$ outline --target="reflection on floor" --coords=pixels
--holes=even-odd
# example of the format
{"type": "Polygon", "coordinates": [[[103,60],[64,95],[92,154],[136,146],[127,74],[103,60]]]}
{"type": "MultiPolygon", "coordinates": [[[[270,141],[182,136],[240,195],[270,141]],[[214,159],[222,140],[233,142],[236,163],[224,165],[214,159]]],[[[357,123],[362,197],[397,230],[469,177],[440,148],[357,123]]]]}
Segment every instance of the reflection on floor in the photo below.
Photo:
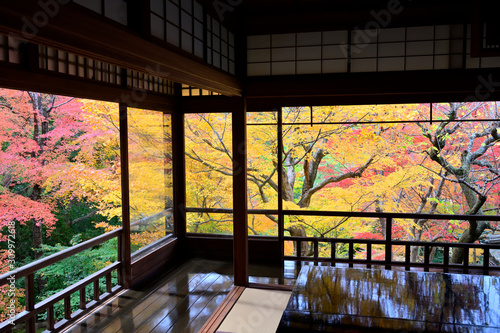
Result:
{"type": "Polygon", "coordinates": [[[291,291],[282,291],[253,289],[247,288],[240,297],[237,302],[231,310],[216,332],[236,332],[275,333],[285,308],[291,295],[291,291]]]}
{"type": "Polygon", "coordinates": [[[214,272],[214,268],[224,270],[226,263],[209,262],[206,266],[203,261],[192,260],[182,265],[141,290],[128,290],[96,312],[89,316],[67,331],[72,333],[85,332],[197,332],[222,301],[233,286],[232,277],[214,272]]]}
{"type": "MultiPolygon", "coordinates": [[[[233,287],[233,266],[231,262],[201,259],[192,259],[160,277],[154,282],[135,290],[127,290],[115,299],[67,330],[72,333],[91,332],[197,332],[203,325],[233,287]]],[[[250,265],[251,282],[275,284],[280,283],[293,284],[298,273],[294,267],[285,268],[274,265],[250,265]]]]}
{"type": "Polygon", "coordinates": [[[310,332],[314,331],[337,332],[454,332],[495,333],[500,332],[500,277],[464,274],[448,274],[429,272],[404,271],[310,266],[305,266],[300,273],[288,304],[279,325],[278,332],[310,332]]]}

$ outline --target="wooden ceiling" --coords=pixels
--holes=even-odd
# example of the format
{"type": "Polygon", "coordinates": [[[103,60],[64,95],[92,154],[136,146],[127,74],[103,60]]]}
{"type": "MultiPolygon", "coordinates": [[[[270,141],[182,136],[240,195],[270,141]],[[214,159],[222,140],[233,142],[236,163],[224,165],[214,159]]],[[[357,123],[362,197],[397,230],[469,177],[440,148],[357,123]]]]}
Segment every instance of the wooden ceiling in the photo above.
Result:
{"type": "Polygon", "coordinates": [[[478,1],[470,1],[458,0],[454,1],[404,0],[304,0],[252,0],[224,1],[205,1],[206,5],[216,13],[215,7],[219,4],[218,12],[223,14],[225,22],[237,28],[243,28],[247,34],[281,33],[303,31],[334,30],[354,28],[364,28],[368,22],[374,21],[385,27],[463,23],[471,22],[474,5],[478,1]]]}

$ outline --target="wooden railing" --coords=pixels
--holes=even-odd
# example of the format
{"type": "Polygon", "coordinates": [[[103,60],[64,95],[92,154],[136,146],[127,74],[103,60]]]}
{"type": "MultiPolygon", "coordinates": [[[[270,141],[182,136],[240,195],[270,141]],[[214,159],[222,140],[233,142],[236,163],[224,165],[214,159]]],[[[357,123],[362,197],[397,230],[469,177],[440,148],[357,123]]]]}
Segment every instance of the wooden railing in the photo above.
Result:
{"type": "Polygon", "coordinates": [[[25,325],[24,332],[31,333],[36,332],[36,316],[46,311],[47,315],[46,332],[56,332],[60,331],[113,296],[122,289],[121,274],[120,270],[122,261],[120,247],[120,237],[123,229],[120,228],[54,254],[29,264],[0,276],[0,287],[7,285],[13,279],[18,280],[25,277],[25,311],[20,313],[12,320],[6,320],[0,324],[0,332],[20,331],[19,327],[25,325]],[[116,237],[118,239],[117,254],[117,261],[42,301],[35,304],[35,274],[42,269],[81,252],[110,240],[116,237]],[[61,301],[64,305],[64,317],[61,321],[56,319],[54,305],[61,301]],[[74,312],[71,308],[71,295],[79,292],[79,309],[74,312]],[[85,289],[88,285],[93,285],[93,300],[87,302],[85,289]],[[101,294],[99,288],[99,279],[105,277],[106,291],[101,294]],[[115,286],[112,282],[112,274],[115,270],[119,281],[115,286]]]}
{"type": "Polygon", "coordinates": [[[296,211],[286,211],[286,215],[331,216],[373,217],[385,219],[386,227],[385,240],[365,239],[352,239],[336,238],[284,236],[283,241],[292,241],[296,250],[294,255],[285,255],[283,259],[288,260],[320,262],[329,262],[333,267],[337,263],[344,263],[352,267],[357,263],[369,268],[373,265],[385,266],[386,269],[390,269],[394,266],[401,266],[408,270],[413,267],[425,270],[436,269],[448,273],[451,269],[455,272],[468,273],[472,270],[488,275],[493,271],[500,271],[500,265],[491,265],[490,250],[500,250],[500,244],[457,243],[393,240],[392,235],[393,219],[411,218],[441,220],[463,220],[500,221],[500,216],[456,215],[405,214],[393,213],[363,213],[296,211]],[[481,265],[469,262],[469,254],[471,249],[478,249],[483,251],[483,261],[481,265]],[[463,263],[450,263],[450,249],[464,249],[463,263]],[[424,249],[423,262],[411,261],[411,247],[420,247],[424,249]],[[442,249],[443,257],[441,262],[431,262],[431,248],[442,249]],[[337,244],[348,244],[347,258],[338,258],[336,248],[337,244]],[[374,244],[384,248],[383,259],[372,259],[372,251],[374,244]],[[329,243],[331,250],[329,256],[320,257],[319,243],[329,243]],[[355,258],[355,245],[366,246],[366,258],[355,258]],[[403,260],[394,259],[393,246],[404,249],[403,260]],[[312,254],[305,256],[301,252],[303,242],[311,244],[312,254]]]}
{"type": "Polygon", "coordinates": [[[348,264],[350,268],[357,264],[365,265],[366,268],[371,268],[372,265],[378,265],[390,269],[394,266],[404,266],[406,271],[413,267],[421,267],[425,272],[432,268],[448,272],[451,270],[458,272],[468,273],[472,270],[480,271],[487,276],[492,271],[500,271],[500,266],[492,266],[490,263],[490,250],[495,249],[500,249],[500,245],[455,243],[427,242],[403,241],[394,241],[387,242],[384,240],[360,239],[322,238],[300,237],[284,237],[284,241],[291,241],[296,242],[296,248],[301,249],[302,243],[312,243],[313,252],[311,256],[306,256],[302,255],[301,251],[296,251],[295,255],[284,256],[284,260],[289,260],[319,262],[329,262],[333,267],[338,263],[348,264]],[[477,265],[469,262],[469,254],[471,249],[478,249],[483,250],[483,265],[477,265]],[[450,263],[450,249],[460,248],[464,249],[464,259],[463,263],[450,263]],[[423,262],[415,262],[411,261],[410,254],[411,248],[416,246],[424,248],[424,255],[423,262]],[[374,245],[380,245],[385,246],[384,259],[372,259],[372,250],[374,245]],[[443,253],[443,258],[442,262],[431,262],[430,258],[431,248],[441,248],[443,253]],[[330,257],[319,257],[319,243],[329,243],[331,247],[330,257]],[[394,260],[392,250],[392,246],[401,246],[404,250],[404,260],[394,260]],[[347,258],[337,256],[336,244],[348,244],[347,258]],[[366,246],[366,258],[355,258],[355,245],[366,246]]]}

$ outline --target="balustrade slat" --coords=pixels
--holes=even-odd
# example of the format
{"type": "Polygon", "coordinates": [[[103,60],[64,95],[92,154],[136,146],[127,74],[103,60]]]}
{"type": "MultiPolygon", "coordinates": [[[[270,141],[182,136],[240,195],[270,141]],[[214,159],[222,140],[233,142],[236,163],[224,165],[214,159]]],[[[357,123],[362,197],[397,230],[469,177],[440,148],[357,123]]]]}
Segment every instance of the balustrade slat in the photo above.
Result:
{"type": "Polygon", "coordinates": [[[55,316],[54,307],[52,304],[47,310],[47,329],[49,330],[53,330],[55,325],[55,316]]]}
{"type": "MultiPolygon", "coordinates": [[[[367,262],[371,262],[372,260],[372,254],[371,256],[372,248],[372,244],[368,242],[367,245],[367,251],[366,256],[367,262]]],[[[371,264],[367,264],[366,266],[367,268],[371,268],[371,264]]]]}
{"type": "Polygon", "coordinates": [[[64,309],[65,319],[71,319],[71,297],[70,295],[64,298],[64,309]]]}
{"type": "Polygon", "coordinates": [[[317,265],[318,261],[317,261],[319,257],[319,244],[317,240],[315,240],[313,241],[314,247],[314,253],[315,265],[317,265]]]}
{"type": "Polygon", "coordinates": [[[79,290],[79,305],[80,309],[85,309],[86,307],[86,287],[83,287],[83,288],[79,290]]]}
{"type": "Polygon", "coordinates": [[[100,294],[99,289],[99,279],[97,279],[93,284],[94,288],[93,289],[93,299],[96,301],[100,300],[99,299],[100,294]]]}
{"type": "Polygon", "coordinates": [[[490,252],[487,248],[483,250],[483,265],[484,267],[483,274],[487,275],[489,274],[490,260],[490,252]]]}
{"type": "Polygon", "coordinates": [[[449,271],[449,254],[450,248],[448,245],[444,245],[443,252],[443,263],[444,269],[442,270],[446,273],[450,272],[449,271]]]}
{"type": "Polygon", "coordinates": [[[350,260],[349,267],[353,268],[351,267],[353,267],[353,263],[352,262],[354,258],[354,243],[350,242],[349,245],[349,254],[348,252],[349,258],[349,262],[350,260]]]}
{"type": "Polygon", "coordinates": [[[106,274],[105,279],[106,277],[106,291],[109,293],[113,292],[112,291],[112,280],[111,273],[107,273],[109,274],[106,274]]]}
{"type": "Polygon", "coordinates": [[[407,244],[405,246],[405,270],[408,271],[410,270],[411,260],[411,245],[407,244]]]}
{"type": "Polygon", "coordinates": [[[332,266],[335,267],[336,253],[336,242],[331,242],[331,254],[332,262],[332,266]]]}
{"type": "MultiPolygon", "coordinates": [[[[26,311],[30,311],[34,309],[35,305],[35,278],[33,273],[25,276],[25,301],[26,311]]],[[[35,325],[35,319],[33,316],[26,321],[25,331],[28,333],[35,333],[36,330],[35,325]]]]}
{"type": "Polygon", "coordinates": [[[463,263],[464,270],[465,274],[468,274],[469,272],[469,268],[468,270],[469,264],[469,248],[468,246],[464,248],[463,263]]]}
{"type": "Polygon", "coordinates": [[[386,225],[385,246],[385,260],[386,266],[385,264],[385,269],[389,270],[391,269],[391,265],[390,264],[392,261],[392,217],[387,217],[386,220],[386,225]]]}
{"type": "Polygon", "coordinates": [[[424,262],[425,268],[424,266],[424,271],[427,272],[429,271],[430,255],[430,249],[428,245],[424,246],[424,262]]]}

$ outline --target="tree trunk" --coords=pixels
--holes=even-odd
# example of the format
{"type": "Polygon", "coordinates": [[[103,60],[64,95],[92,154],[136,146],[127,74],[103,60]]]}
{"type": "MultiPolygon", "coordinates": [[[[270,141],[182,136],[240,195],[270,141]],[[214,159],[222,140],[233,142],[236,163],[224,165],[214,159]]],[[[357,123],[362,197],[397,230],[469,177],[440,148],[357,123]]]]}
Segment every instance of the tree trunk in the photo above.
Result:
{"type": "MultiPolygon", "coordinates": [[[[303,225],[301,225],[297,224],[297,225],[292,226],[287,230],[289,231],[291,236],[294,237],[307,237],[305,229],[303,225]]],[[[310,247],[308,242],[301,242],[301,257],[310,256],[311,252],[310,247]]],[[[297,242],[294,242],[294,250],[296,256],[297,254],[297,242]]]]}
{"type": "MultiPolygon", "coordinates": [[[[473,243],[478,240],[481,235],[485,229],[489,227],[488,223],[484,221],[469,221],[469,227],[462,235],[459,240],[459,243],[473,243]]],[[[482,208],[481,210],[482,205],[486,199],[481,200],[477,197],[475,192],[466,185],[467,184],[460,183],[460,186],[468,204],[469,208],[467,214],[474,215],[483,215],[482,208]]],[[[452,254],[450,261],[452,263],[463,263],[464,259],[464,248],[455,248],[452,254]]],[[[470,179],[466,179],[466,183],[470,183],[470,179]]]]}
{"type": "MultiPolygon", "coordinates": [[[[411,246],[410,251],[410,261],[413,262],[418,262],[419,252],[420,247],[418,246],[411,246]]],[[[420,241],[421,239],[422,234],[422,230],[417,230],[414,227],[415,231],[414,233],[415,235],[411,241],[420,241]]]]}
{"type": "MultiPolygon", "coordinates": [[[[43,242],[42,235],[42,226],[40,222],[36,223],[38,222],[33,221],[33,225],[32,229],[33,233],[33,242],[34,258],[36,259],[40,258],[43,254],[42,246],[43,242]]],[[[35,185],[32,192],[31,196],[31,200],[39,202],[41,199],[41,189],[39,185],[35,185]]]]}

